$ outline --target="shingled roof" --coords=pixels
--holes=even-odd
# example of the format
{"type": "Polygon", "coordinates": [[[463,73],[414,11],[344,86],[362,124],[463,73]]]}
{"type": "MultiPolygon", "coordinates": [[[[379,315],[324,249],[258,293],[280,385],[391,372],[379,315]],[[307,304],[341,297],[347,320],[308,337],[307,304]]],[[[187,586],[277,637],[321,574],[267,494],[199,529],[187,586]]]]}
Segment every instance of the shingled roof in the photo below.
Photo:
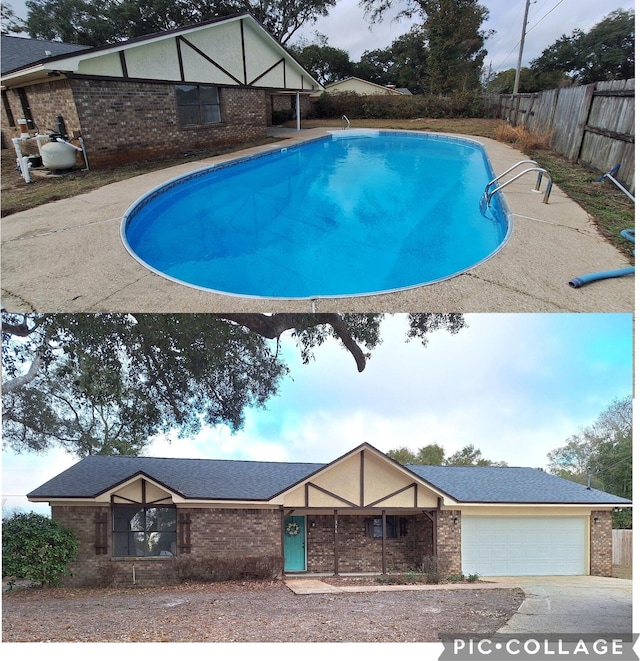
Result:
{"type": "MultiPolygon", "coordinates": [[[[324,468],[329,464],[137,457],[89,456],[28,494],[29,499],[50,500],[65,498],[92,498],[138,475],[143,475],[186,499],[266,501],[324,468]]],[[[630,504],[628,500],[574,483],[532,468],[431,466],[414,466],[405,467],[429,485],[461,503],[599,504],[605,505],[630,504]]]]}
{"type": "Polygon", "coordinates": [[[630,504],[626,499],[594,489],[588,489],[585,485],[560,478],[537,469],[525,467],[501,467],[495,466],[483,467],[414,465],[407,467],[428,482],[459,502],[488,503],[574,504],[630,504]]]}
{"type": "Polygon", "coordinates": [[[3,34],[1,38],[1,71],[2,75],[9,72],[14,71],[48,58],[88,49],[90,47],[63,43],[61,42],[26,38],[3,34]]]}
{"type": "Polygon", "coordinates": [[[324,466],[319,464],[225,460],[184,459],[118,456],[89,456],[27,495],[30,498],[92,498],[140,474],[144,475],[170,490],[188,499],[240,500],[266,500],[324,466]]]}

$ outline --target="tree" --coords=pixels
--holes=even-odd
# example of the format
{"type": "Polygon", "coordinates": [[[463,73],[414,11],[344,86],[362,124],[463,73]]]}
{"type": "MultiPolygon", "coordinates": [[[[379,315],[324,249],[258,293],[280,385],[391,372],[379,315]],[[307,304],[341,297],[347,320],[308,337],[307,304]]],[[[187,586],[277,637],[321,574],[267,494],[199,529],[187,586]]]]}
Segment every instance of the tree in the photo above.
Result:
{"type": "Polygon", "coordinates": [[[235,11],[248,11],[253,14],[282,45],[287,44],[294,34],[303,26],[313,24],[321,17],[327,16],[330,8],[336,5],[337,0],[230,0],[231,7],[236,6],[235,11]]]}
{"type": "Polygon", "coordinates": [[[483,457],[481,451],[471,444],[466,446],[461,450],[453,454],[445,460],[445,465],[454,466],[506,466],[505,462],[494,462],[483,457]]]}
{"type": "Polygon", "coordinates": [[[442,465],[444,462],[445,450],[439,444],[430,444],[419,449],[416,453],[405,447],[401,447],[387,452],[387,456],[404,465],[442,465]]]}
{"type": "Polygon", "coordinates": [[[634,77],[635,55],[635,16],[633,11],[618,9],[607,16],[586,33],[576,28],[570,36],[564,35],[545,50],[540,57],[530,63],[531,68],[537,76],[544,73],[559,72],[568,76],[577,83],[586,84],[603,80],[626,79],[634,77]]]}
{"type": "MultiPolygon", "coordinates": [[[[561,71],[544,72],[540,71],[536,73],[531,68],[522,67],[520,73],[519,91],[524,93],[531,92],[535,92],[547,89],[554,89],[560,86],[564,83],[570,83],[570,79],[561,71]]],[[[512,68],[500,72],[487,83],[487,91],[491,93],[500,94],[511,94],[513,90],[515,80],[516,70],[512,68]]]]}
{"type": "Polygon", "coordinates": [[[429,54],[424,78],[428,83],[428,92],[434,94],[450,94],[454,92],[474,90],[480,87],[483,60],[487,52],[483,45],[492,32],[480,30],[482,25],[488,18],[489,14],[487,7],[478,4],[477,0],[361,0],[361,4],[373,23],[379,21],[393,8],[400,6],[397,17],[413,17],[416,13],[420,16],[429,54]]]}
{"type": "MultiPolygon", "coordinates": [[[[594,423],[568,439],[565,445],[547,454],[550,472],[554,474],[628,499],[632,498],[632,400],[631,396],[620,399],[616,399],[602,412],[594,423]]],[[[631,512],[626,509],[621,512],[614,512],[614,526],[620,528],[631,527],[631,512]]]]}
{"type": "Polygon", "coordinates": [[[285,44],[302,26],[315,23],[319,17],[328,15],[329,8],[335,6],[336,0],[109,0],[27,0],[28,17],[26,23],[28,32],[32,38],[54,39],[69,43],[92,46],[99,46],[154,33],[187,26],[212,19],[249,11],[281,44],[285,44]]]}
{"type": "Polygon", "coordinates": [[[323,85],[345,79],[353,74],[353,63],[349,60],[349,55],[346,51],[323,44],[309,44],[302,46],[294,47],[290,49],[303,67],[308,71],[323,85]]]}
{"type": "Polygon", "coordinates": [[[54,520],[31,511],[30,513],[17,513],[2,522],[2,575],[10,579],[9,584],[13,585],[16,579],[25,579],[53,586],[59,585],[61,577],[69,572],[68,565],[76,559],[79,545],[72,531],[65,529],[54,520]]]}
{"type": "Polygon", "coordinates": [[[3,3],[0,5],[1,13],[1,30],[2,34],[19,33],[26,30],[24,20],[16,15],[11,5],[7,3],[3,3]]]}
{"type": "MultiPolygon", "coordinates": [[[[157,315],[147,314],[61,315],[14,315],[3,313],[3,443],[16,451],[42,452],[57,445],[78,456],[97,454],[140,454],[155,435],[178,429],[181,437],[194,434],[204,425],[227,424],[234,432],[242,428],[247,407],[263,407],[268,399],[277,393],[280,381],[288,372],[279,352],[279,339],[285,332],[292,336],[305,364],[313,359],[314,350],[330,338],[338,339],[352,355],[359,371],[364,370],[370,352],[381,342],[380,327],[384,314],[297,314],[157,315]]],[[[457,334],[466,324],[459,314],[408,314],[407,339],[419,338],[426,347],[429,334],[440,329],[457,334]]]]}
{"type": "Polygon", "coordinates": [[[402,447],[386,452],[388,456],[404,465],[436,465],[459,466],[506,466],[505,462],[494,462],[482,457],[481,451],[472,445],[467,445],[461,450],[453,454],[449,457],[445,459],[445,451],[443,447],[437,444],[431,444],[421,448],[416,452],[411,451],[408,447],[402,447]]]}
{"type": "Polygon", "coordinates": [[[385,49],[377,49],[369,51],[365,51],[362,55],[360,61],[354,65],[354,75],[364,80],[381,85],[392,84],[397,84],[395,80],[394,63],[394,59],[390,48],[385,49]]]}
{"type": "Polygon", "coordinates": [[[390,84],[407,88],[413,93],[426,93],[428,88],[426,74],[429,51],[426,44],[426,37],[423,29],[419,26],[414,26],[410,31],[394,40],[389,48],[367,51],[363,54],[359,63],[355,65],[355,75],[369,81],[383,85],[390,84]]]}

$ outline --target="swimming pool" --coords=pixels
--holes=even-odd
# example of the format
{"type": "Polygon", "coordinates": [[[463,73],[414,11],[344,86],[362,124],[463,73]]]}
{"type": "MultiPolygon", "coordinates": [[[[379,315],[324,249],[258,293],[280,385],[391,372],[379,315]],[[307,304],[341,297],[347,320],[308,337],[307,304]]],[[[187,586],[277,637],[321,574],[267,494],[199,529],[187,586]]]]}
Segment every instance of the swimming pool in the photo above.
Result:
{"type": "Polygon", "coordinates": [[[485,187],[494,175],[481,142],[460,137],[419,133],[370,130],[348,130],[287,148],[280,147],[258,155],[207,168],[172,180],[156,188],[133,204],[123,218],[121,236],[129,252],[148,268],[172,280],[201,289],[241,296],[296,299],[364,295],[395,291],[440,281],[468,270],[494,255],[508,239],[512,222],[501,195],[493,196],[489,209],[481,209],[480,202],[485,187]]]}

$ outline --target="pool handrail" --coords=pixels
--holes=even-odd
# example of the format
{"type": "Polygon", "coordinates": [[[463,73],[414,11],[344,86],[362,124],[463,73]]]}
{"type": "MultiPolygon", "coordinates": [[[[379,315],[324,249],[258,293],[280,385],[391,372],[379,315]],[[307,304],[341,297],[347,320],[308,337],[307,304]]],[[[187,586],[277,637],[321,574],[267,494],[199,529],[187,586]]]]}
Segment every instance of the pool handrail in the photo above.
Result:
{"type": "Polygon", "coordinates": [[[489,187],[507,173],[523,163],[534,163],[538,165],[535,161],[520,161],[486,185],[483,197],[488,205],[493,195],[505,187],[525,174],[532,172],[538,172],[538,176],[535,191],[539,192],[543,174],[548,177],[548,182],[543,199],[543,203],[547,204],[549,198],[553,183],[552,177],[548,171],[540,166],[529,168],[520,172],[509,180],[501,184],[489,192],[489,187]]]}
{"type": "Polygon", "coordinates": [[[519,166],[525,164],[531,164],[535,166],[539,166],[538,162],[534,160],[523,160],[516,163],[512,166],[493,179],[487,184],[485,189],[485,193],[488,192],[489,187],[500,180],[504,176],[519,166]]]}

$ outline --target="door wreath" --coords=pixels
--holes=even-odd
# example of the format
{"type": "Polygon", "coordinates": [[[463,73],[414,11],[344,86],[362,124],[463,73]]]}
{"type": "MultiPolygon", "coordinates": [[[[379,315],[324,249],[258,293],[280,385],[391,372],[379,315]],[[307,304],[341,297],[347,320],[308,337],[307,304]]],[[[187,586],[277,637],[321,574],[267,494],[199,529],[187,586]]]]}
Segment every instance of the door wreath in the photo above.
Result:
{"type": "Polygon", "coordinates": [[[295,536],[299,534],[300,530],[300,529],[299,525],[295,522],[289,522],[286,527],[286,534],[290,536],[295,536]]]}

